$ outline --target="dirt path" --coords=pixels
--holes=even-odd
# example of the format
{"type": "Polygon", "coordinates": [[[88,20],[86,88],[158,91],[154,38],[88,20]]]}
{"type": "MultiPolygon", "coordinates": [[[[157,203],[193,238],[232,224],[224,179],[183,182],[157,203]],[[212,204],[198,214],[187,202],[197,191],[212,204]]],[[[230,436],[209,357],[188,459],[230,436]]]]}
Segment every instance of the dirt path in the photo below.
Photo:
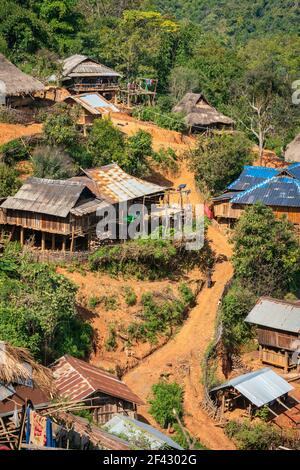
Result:
{"type": "MultiPolygon", "coordinates": [[[[232,275],[232,264],[228,261],[224,261],[217,264],[213,277],[214,285],[212,289],[204,288],[198,297],[197,305],[190,314],[189,318],[177,335],[165,346],[148,358],[124,377],[126,382],[140,397],[146,401],[153,384],[158,382],[162,375],[169,376],[170,380],[175,381],[183,385],[185,392],[185,400],[184,404],[186,415],[185,422],[188,430],[210,449],[234,449],[234,445],[214,423],[200,407],[200,402],[203,396],[203,388],[201,382],[201,363],[205,351],[213,336],[218,303],[225,285],[232,275]]],[[[224,236],[211,226],[208,235],[212,241],[212,245],[215,251],[228,257],[232,253],[224,236]]],[[[147,412],[148,406],[143,406],[140,413],[154,424],[153,420],[147,412]]]]}
{"type": "Polygon", "coordinates": [[[21,137],[34,135],[42,132],[42,124],[32,124],[27,126],[12,124],[6,124],[0,123],[0,145],[4,144],[10,141],[21,137]]]}

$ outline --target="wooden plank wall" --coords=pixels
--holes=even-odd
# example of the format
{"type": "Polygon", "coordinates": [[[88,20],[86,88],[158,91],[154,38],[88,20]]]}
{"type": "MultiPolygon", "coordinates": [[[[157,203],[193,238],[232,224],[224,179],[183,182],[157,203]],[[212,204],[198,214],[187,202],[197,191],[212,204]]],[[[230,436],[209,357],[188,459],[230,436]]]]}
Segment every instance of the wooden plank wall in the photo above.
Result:
{"type": "Polygon", "coordinates": [[[272,346],[281,349],[290,350],[292,351],[296,348],[292,345],[296,340],[300,338],[299,335],[281,331],[272,330],[267,328],[260,327],[257,328],[258,340],[260,345],[272,346]]]}

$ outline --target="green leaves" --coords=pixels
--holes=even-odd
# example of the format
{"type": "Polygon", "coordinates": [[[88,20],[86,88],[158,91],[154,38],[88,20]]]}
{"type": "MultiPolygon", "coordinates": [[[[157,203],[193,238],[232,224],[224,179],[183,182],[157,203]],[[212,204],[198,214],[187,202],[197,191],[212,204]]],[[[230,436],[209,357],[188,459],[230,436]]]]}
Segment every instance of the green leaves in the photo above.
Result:
{"type": "Polygon", "coordinates": [[[183,415],[183,390],[179,384],[175,383],[166,383],[162,382],[152,386],[152,398],[150,398],[149,402],[151,406],[149,411],[150,413],[161,427],[166,428],[170,425],[174,424],[176,420],[174,413],[174,409],[180,419],[183,415]]]}

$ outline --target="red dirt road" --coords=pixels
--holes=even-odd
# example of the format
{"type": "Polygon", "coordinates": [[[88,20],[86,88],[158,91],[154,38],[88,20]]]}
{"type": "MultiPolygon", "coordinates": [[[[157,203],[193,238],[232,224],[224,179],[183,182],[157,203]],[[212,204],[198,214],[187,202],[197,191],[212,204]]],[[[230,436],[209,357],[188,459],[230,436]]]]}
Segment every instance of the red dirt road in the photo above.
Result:
{"type": "MultiPolygon", "coordinates": [[[[168,376],[171,381],[176,381],[184,387],[185,393],[184,401],[185,415],[185,424],[192,435],[196,437],[208,448],[216,450],[224,449],[228,450],[235,448],[233,444],[225,435],[222,429],[217,427],[214,423],[202,409],[200,405],[203,395],[203,387],[201,383],[201,363],[206,349],[213,337],[218,304],[225,286],[232,276],[233,272],[232,265],[228,260],[217,264],[213,277],[214,284],[212,289],[204,288],[198,296],[197,305],[191,312],[187,321],[175,337],[164,346],[153,354],[134,369],[124,376],[124,381],[146,402],[152,385],[158,382],[162,376],[168,376]]],[[[208,235],[212,242],[213,249],[219,254],[230,256],[231,250],[224,236],[211,226],[208,235]]],[[[140,413],[150,422],[154,423],[153,419],[147,412],[149,406],[145,405],[140,409],[140,413]]]]}

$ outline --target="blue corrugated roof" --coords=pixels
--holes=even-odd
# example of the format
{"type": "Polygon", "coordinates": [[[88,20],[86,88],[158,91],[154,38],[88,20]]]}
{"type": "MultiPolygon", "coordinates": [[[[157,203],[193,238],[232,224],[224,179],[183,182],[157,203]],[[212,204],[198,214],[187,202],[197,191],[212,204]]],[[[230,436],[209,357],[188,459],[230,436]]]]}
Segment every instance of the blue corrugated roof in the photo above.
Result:
{"type": "Polygon", "coordinates": [[[227,191],[229,192],[225,192],[220,195],[213,198],[214,203],[215,202],[220,201],[226,201],[230,200],[238,194],[239,194],[238,192],[234,191],[227,191]]]}
{"type": "Polygon", "coordinates": [[[270,403],[294,389],[288,382],[274,372],[269,368],[265,368],[260,370],[239,376],[211,390],[211,392],[220,390],[225,388],[232,387],[237,390],[251,402],[256,406],[260,407],[270,403]]]}
{"type": "Polygon", "coordinates": [[[288,172],[294,177],[299,180],[300,180],[300,163],[295,163],[297,164],[290,165],[287,169],[288,172]]]}
{"type": "Polygon", "coordinates": [[[183,451],[182,447],[170,438],[153,427],[149,425],[128,416],[119,415],[115,415],[112,419],[105,424],[105,429],[109,432],[118,435],[126,436],[125,438],[130,441],[130,437],[138,437],[138,433],[145,435],[148,439],[151,444],[151,450],[159,449],[164,446],[166,446],[183,451]]]}
{"type": "Polygon", "coordinates": [[[242,191],[248,189],[253,186],[258,184],[279,174],[278,170],[274,168],[263,167],[257,166],[245,166],[243,171],[237,180],[236,180],[230,185],[226,188],[230,190],[242,191]]]}
{"type": "Polygon", "coordinates": [[[289,177],[273,177],[273,178],[262,182],[239,194],[232,199],[230,203],[245,204],[247,205],[254,204],[259,201],[268,206],[300,207],[300,181],[289,177]]]}

